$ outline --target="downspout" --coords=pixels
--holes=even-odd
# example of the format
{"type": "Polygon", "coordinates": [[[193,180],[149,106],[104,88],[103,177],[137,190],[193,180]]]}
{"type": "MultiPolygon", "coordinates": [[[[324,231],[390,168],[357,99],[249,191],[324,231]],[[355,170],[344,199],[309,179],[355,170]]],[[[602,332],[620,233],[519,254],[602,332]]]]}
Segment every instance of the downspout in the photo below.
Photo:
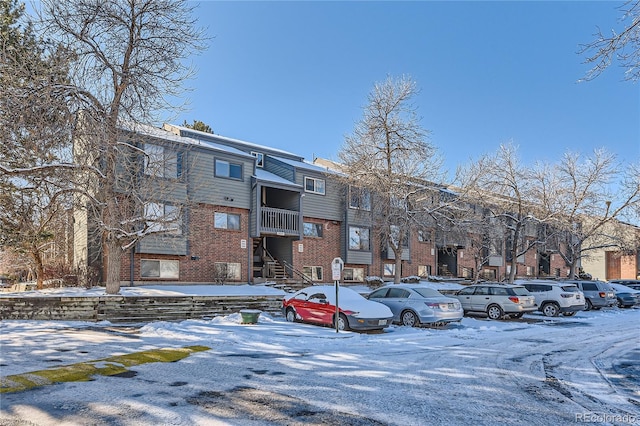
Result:
{"type": "Polygon", "coordinates": [[[136,245],[132,246],[130,253],[130,286],[133,287],[134,283],[134,258],[135,246],[136,245]]]}

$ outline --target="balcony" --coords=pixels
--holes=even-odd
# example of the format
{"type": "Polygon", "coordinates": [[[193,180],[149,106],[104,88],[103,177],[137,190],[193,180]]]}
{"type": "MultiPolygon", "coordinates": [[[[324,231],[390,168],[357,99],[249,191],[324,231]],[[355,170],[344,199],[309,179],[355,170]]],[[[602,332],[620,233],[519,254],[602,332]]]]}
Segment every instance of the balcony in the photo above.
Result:
{"type": "Polygon", "coordinates": [[[282,209],[267,207],[263,207],[260,209],[261,213],[259,231],[260,234],[274,234],[280,236],[300,236],[300,214],[296,211],[282,209]]]}

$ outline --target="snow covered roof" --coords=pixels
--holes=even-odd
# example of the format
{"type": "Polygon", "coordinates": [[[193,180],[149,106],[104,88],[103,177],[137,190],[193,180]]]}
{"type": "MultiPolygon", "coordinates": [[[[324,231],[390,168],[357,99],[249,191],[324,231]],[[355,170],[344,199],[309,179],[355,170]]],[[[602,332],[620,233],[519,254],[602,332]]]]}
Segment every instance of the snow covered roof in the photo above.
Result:
{"type": "Polygon", "coordinates": [[[257,168],[255,175],[256,179],[266,182],[282,184],[290,186],[294,186],[300,188],[302,187],[296,183],[269,172],[263,169],[257,168]]]}
{"type": "Polygon", "coordinates": [[[299,155],[290,152],[267,146],[219,135],[200,131],[177,125],[166,123],[162,126],[168,131],[181,133],[185,132],[195,135],[197,140],[204,141],[208,141],[219,140],[223,145],[228,146],[225,142],[231,144],[242,146],[250,150],[268,153],[272,155],[303,159],[303,157],[299,155]]]}
{"type": "Polygon", "coordinates": [[[181,136],[180,135],[162,128],[136,123],[123,125],[122,127],[126,130],[139,134],[182,144],[194,146],[200,146],[208,149],[212,149],[217,151],[241,155],[245,157],[251,157],[250,153],[228,146],[229,145],[218,144],[212,141],[181,136]]]}
{"type": "Polygon", "coordinates": [[[276,157],[276,158],[286,164],[290,165],[299,169],[303,169],[308,170],[315,171],[323,173],[328,173],[337,175],[339,173],[333,170],[323,167],[314,164],[306,161],[296,161],[285,158],[276,157]]]}

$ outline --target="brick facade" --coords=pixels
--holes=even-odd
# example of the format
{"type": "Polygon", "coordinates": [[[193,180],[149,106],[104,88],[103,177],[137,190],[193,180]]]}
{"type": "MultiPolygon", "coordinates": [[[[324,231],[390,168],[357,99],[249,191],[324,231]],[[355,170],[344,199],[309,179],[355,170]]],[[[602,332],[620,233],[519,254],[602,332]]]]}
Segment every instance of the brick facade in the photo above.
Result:
{"type": "Polygon", "coordinates": [[[335,258],[341,256],[341,243],[340,239],[341,233],[341,226],[339,222],[333,221],[325,221],[317,219],[305,218],[304,222],[315,223],[322,225],[322,237],[306,237],[302,240],[293,242],[293,264],[296,269],[303,272],[305,266],[318,266],[322,267],[323,273],[323,280],[328,282],[331,281],[331,261],[335,258]]]}
{"type": "MultiPolygon", "coordinates": [[[[134,253],[133,281],[137,283],[163,282],[204,283],[215,283],[217,276],[215,262],[232,263],[240,263],[241,279],[227,281],[248,282],[249,251],[253,245],[248,236],[248,219],[249,215],[248,210],[201,204],[189,210],[188,242],[189,252],[187,256],[164,255],[141,253],[134,253]],[[179,279],[141,278],[141,266],[139,262],[144,259],[179,260],[179,279]],[[240,230],[218,229],[214,227],[214,216],[215,212],[220,212],[240,215],[240,230]]],[[[121,273],[122,280],[126,282],[131,280],[130,255],[125,255],[122,260],[121,273]]]]}

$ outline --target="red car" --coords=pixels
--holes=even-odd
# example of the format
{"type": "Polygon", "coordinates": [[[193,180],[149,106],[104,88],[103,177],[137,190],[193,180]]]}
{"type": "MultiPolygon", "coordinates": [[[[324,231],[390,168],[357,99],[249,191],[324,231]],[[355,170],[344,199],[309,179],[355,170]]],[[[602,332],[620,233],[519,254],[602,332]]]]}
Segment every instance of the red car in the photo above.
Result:
{"type": "MultiPolygon", "coordinates": [[[[336,311],[335,300],[335,287],[328,285],[321,285],[308,287],[285,297],[282,308],[287,321],[298,321],[330,326],[335,326],[334,320],[336,311]]],[[[338,320],[338,330],[380,330],[388,327],[391,323],[393,315],[390,309],[381,303],[370,301],[353,290],[343,287],[339,287],[338,301],[340,309],[338,320]]]]}

